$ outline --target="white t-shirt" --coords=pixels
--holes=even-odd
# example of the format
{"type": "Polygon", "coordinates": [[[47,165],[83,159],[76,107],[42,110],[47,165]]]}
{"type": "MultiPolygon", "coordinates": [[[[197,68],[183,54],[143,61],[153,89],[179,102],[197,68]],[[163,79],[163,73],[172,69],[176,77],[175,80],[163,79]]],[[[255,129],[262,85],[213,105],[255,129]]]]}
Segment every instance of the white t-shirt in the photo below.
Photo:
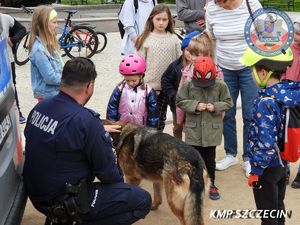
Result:
{"type": "MultiPolygon", "coordinates": [[[[124,37],[123,37],[121,45],[121,53],[125,54],[125,55],[129,54],[133,54],[135,51],[134,43],[131,39],[131,36],[139,36],[143,32],[145,24],[151,12],[154,7],[153,0],[138,0],[138,9],[136,13],[135,14],[134,0],[125,0],[121,11],[119,17],[120,21],[123,23],[125,31],[124,37]]],[[[156,5],[157,1],[155,0],[156,5]]]]}
{"type": "MultiPolygon", "coordinates": [[[[13,17],[10,16],[5,14],[0,13],[0,39],[7,39],[9,36],[9,29],[13,27],[14,25],[14,21],[13,17]]],[[[12,50],[8,44],[8,51],[10,62],[13,62],[14,60],[12,50]]]]}

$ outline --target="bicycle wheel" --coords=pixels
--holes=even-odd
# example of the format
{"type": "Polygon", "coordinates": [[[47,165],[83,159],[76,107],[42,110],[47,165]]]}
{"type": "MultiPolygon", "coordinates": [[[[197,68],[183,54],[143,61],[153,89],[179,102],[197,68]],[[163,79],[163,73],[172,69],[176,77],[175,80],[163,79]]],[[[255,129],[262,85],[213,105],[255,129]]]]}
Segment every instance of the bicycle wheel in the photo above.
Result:
{"type": "Polygon", "coordinates": [[[107,44],[107,37],[105,33],[103,32],[97,31],[96,34],[97,32],[98,42],[98,48],[96,52],[97,53],[98,53],[102,52],[105,48],[107,44]]]}
{"type": "Polygon", "coordinates": [[[174,31],[175,31],[175,35],[181,40],[183,40],[185,36],[186,32],[184,28],[175,28],[174,31]]]}
{"type": "Polygon", "coordinates": [[[59,46],[64,49],[67,56],[71,58],[76,57],[78,56],[91,58],[96,52],[98,47],[98,40],[96,32],[94,31],[90,28],[86,26],[76,26],[71,29],[71,30],[66,36],[64,42],[64,46],[59,46]]]}
{"type": "Polygon", "coordinates": [[[29,48],[30,32],[27,32],[27,33],[16,46],[16,51],[14,55],[14,59],[16,64],[21,66],[22,65],[26,64],[29,60],[29,48]]]}

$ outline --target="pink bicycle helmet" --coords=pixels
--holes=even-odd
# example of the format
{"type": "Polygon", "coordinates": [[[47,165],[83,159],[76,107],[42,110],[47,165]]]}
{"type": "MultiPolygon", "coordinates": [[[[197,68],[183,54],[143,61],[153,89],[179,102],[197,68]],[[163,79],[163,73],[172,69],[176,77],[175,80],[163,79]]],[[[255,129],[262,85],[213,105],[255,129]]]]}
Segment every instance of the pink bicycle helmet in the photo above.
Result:
{"type": "Polygon", "coordinates": [[[120,74],[127,76],[134,75],[141,75],[145,73],[146,69],[146,63],[144,59],[144,58],[137,54],[129,54],[131,55],[126,55],[121,61],[119,65],[119,70],[120,74]]]}

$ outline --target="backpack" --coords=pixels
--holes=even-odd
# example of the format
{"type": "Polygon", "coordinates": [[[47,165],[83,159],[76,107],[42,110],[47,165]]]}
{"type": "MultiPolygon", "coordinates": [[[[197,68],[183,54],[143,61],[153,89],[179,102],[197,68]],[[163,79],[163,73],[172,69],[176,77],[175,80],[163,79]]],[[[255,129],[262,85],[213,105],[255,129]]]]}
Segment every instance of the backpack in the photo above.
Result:
{"type": "MultiPolygon", "coordinates": [[[[119,18],[118,21],[118,26],[121,37],[122,40],[123,38],[125,33],[124,26],[120,20],[119,18]]],[[[135,13],[136,15],[138,8],[138,1],[140,0],[132,0],[134,1],[135,13]]],[[[121,6],[119,11],[118,14],[119,15],[122,9],[124,2],[121,6]]],[[[155,0],[152,0],[154,7],[155,5],[155,0]]]]}
{"type": "Polygon", "coordinates": [[[299,104],[295,107],[291,108],[287,108],[286,112],[285,127],[285,136],[284,149],[280,154],[281,158],[286,161],[291,162],[296,162],[300,157],[300,104],[299,104]]]}

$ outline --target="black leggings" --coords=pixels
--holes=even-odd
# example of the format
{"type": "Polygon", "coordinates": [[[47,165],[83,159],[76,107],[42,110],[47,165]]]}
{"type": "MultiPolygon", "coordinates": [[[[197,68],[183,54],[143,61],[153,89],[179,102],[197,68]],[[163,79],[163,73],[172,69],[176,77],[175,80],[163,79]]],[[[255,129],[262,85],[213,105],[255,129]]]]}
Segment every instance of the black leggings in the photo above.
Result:
{"type": "MultiPolygon", "coordinates": [[[[264,170],[263,175],[259,176],[259,181],[262,186],[262,189],[253,189],[254,196],[256,204],[257,209],[262,210],[285,210],[284,200],[285,196],[286,186],[286,171],[285,167],[278,166],[276,167],[269,167],[264,170]]],[[[261,225],[285,225],[285,217],[278,218],[274,218],[268,217],[270,218],[263,218],[261,225]]]]}
{"type": "Polygon", "coordinates": [[[215,172],[216,160],[215,162],[216,154],[216,146],[203,147],[201,146],[193,146],[200,154],[202,157],[205,163],[205,165],[207,169],[207,171],[213,185],[214,185],[215,177],[215,172]]]}
{"type": "Polygon", "coordinates": [[[22,116],[21,110],[20,109],[18,95],[16,85],[16,78],[15,63],[13,62],[11,63],[12,75],[13,80],[15,91],[15,95],[16,103],[18,110],[20,116],[22,116]]]}
{"type": "Polygon", "coordinates": [[[159,115],[158,130],[163,131],[165,127],[165,124],[167,112],[168,103],[167,102],[167,97],[165,93],[161,91],[160,92],[157,97],[157,107],[159,115]]]}

